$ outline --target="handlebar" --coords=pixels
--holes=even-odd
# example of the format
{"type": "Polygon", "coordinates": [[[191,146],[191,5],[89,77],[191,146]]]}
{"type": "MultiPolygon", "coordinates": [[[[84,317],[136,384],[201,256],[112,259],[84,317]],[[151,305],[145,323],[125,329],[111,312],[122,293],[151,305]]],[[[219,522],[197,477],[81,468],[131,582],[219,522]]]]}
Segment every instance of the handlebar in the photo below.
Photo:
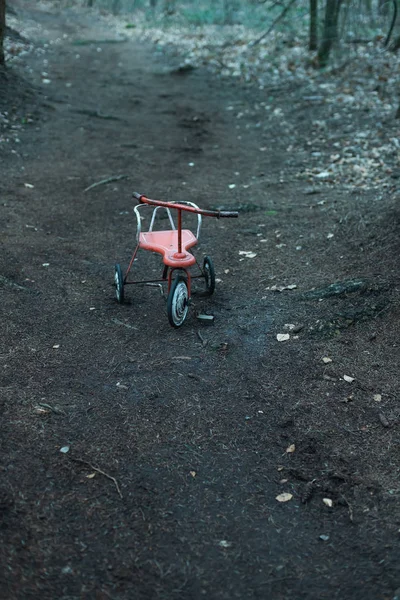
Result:
{"type": "Polygon", "coordinates": [[[185,211],[207,216],[219,218],[238,218],[238,211],[223,211],[205,210],[177,202],[175,203],[149,199],[149,198],[136,192],[133,192],[133,197],[141,203],[144,203],[149,205],[160,206],[167,208],[171,208],[185,211]]]}

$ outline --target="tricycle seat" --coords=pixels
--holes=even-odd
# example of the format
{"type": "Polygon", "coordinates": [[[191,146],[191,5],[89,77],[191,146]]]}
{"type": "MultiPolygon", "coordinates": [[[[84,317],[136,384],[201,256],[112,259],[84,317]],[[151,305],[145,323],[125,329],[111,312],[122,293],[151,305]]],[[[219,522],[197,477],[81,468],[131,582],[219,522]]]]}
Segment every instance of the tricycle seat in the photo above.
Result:
{"type": "Polygon", "coordinates": [[[195,264],[196,260],[194,256],[187,250],[197,244],[197,237],[189,230],[185,229],[180,233],[182,234],[181,243],[181,252],[178,253],[178,230],[151,231],[139,233],[139,244],[140,248],[159,253],[163,256],[163,264],[173,267],[187,267],[195,264]]]}

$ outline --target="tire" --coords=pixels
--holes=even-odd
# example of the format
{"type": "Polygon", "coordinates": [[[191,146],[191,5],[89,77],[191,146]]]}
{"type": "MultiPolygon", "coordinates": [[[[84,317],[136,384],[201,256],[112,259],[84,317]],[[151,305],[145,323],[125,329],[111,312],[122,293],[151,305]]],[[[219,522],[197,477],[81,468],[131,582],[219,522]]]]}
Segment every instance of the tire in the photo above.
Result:
{"type": "Polygon", "coordinates": [[[176,328],[180,327],[184,322],[188,313],[189,301],[189,296],[186,277],[179,275],[173,280],[167,300],[167,313],[170,324],[176,328]]]}
{"type": "Polygon", "coordinates": [[[203,264],[203,274],[204,272],[206,290],[205,293],[210,296],[214,293],[215,287],[215,272],[213,262],[209,256],[205,256],[203,264]]]}
{"type": "Polygon", "coordinates": [[[114,283],[116,291],[116,296],[117,300],[121,305],[124,301],[124,281],[122,272],[121,268],[119,264],[116,264],[115,266],[114,283]]]}

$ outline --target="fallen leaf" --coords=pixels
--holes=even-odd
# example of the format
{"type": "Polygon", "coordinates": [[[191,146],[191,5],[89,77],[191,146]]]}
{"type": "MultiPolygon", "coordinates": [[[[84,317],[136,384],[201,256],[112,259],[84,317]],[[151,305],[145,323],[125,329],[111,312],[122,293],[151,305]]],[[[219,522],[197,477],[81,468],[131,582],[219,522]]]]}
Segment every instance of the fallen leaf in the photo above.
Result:
{"type": "Polygon", "coordinates": [[[282,341],[286,341],[290,339],[290,334],[286,333],[284,334],[277,334],[277,341],[282,342],[282,341]]]}
{"type": "Polygon", "coordinates": [[[388,420],[384,414],[382,413],[379,414],[379,419],[382,425],[386,428],[390,427],[390,424],[388,420]]]}
{"type": "Polygon", "coordinates": [[[93,479],[96,475],[95,471],[94,473],[88,474],[86,477],[86,478],[91,479],[93,479]]]}
{"type": "Polygon", "coordinates": [[[190,471],[190,474],[193,478],[196,477],[196,471],[190,471]]]}
{"type": "MultiPolygon", "coordinates": [[[[292,290],[297,288],[297,285],[295,284],[291,284],[286,286],[282,285],[275,285],[265,288],[271,291],[274,291],[281,292],[285,290],[292,290]]],[[[261,240],[259,241],[263,241],[265,240],[261,240]]]]}
{"type": "Polygon", "coordinates": [[[294,496],[290,493],[280,493],[276,498],[277,501],[282,503],[290,501],[293,497],[294,496]]]}
{"type": "Polygon", "coordinates": [[[200,321],[208,322],[212,322],[214,321],[214,317],[213,315],[203,314],[198,314],[197,317],[200,321]]]}
{"type": "Polygon", "coordinates": [[[333,506],[333,501],[329,498],[323,498],[323,502],[326,506],[331,507],[333,506]]]}
{"type": "Polygon", "coordinates": [[[286,453],[291,453],[295,452],[296,446],[295,448],[295,444],[291,444],[286,450],[286,453]]]}
{"type": "Polygon", "coordinates": [[[352,394],[342,400],[341,401],[341,402],[346,403],[351,402],[354,398],[352,394]]]}
{"type": "Polygon", "coordinates": [[[38,414],[47,414],[51,411],[47,409],[42,407],[36,406],[35,408],[35,412],[38,414]]]}
{"type": "Polygon", "coordinates": [[[119,382],[117,382],[116,385],[119,389],[126,390],[130,389],[125,385],[119,382]]]}
{"type": "Polygon", "coordinates": [[[243,256],[247,258],[253,258],[257,256],[257,253],[256,253],[252,251],[239,251],[239,255],[243,256]]]}

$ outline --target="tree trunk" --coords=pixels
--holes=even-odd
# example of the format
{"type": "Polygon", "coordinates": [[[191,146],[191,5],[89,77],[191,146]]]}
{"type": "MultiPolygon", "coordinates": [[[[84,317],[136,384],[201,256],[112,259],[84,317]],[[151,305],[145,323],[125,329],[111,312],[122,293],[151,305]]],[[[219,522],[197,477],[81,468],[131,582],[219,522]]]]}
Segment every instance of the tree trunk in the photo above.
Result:
{"type": "Polygon", "coordinates": [[[338,20],[341,4],[341,0],[326,0],[326,6],[324,26],[323,36],[318,53],[318,59],[320,67],[325,67],[328,63],[331,50],[338,36],[338,20]]]}
{"type": "Polygon", "coordinates": [[[173,15],[176,11],[176,0],[165,0],[164,7],[164,14],[168,16],[169,16],[173,15]]]}
{"type": "Polygon", "coordinates": [[[5,62],[4,49],[5,25],[5,13],[6,5],[5,7],[6,0],[0,0],[0,66],[4,66],[5,62]]]}
{"type": "Polygon", "coordinates": [[[118,15],[120,10],[120,0],[113,0],[112,3],[112,14],[114,15],[118,15]]]}
{"type": "Polygon", "coordinates": [[[317,50],[318,46],[318,0],[310,0],[310,18],[309,41],[309,50],[313,51],[317,50]]]}
{"type": "Polygon", "coordinates": [[[224,25],[233,25],[234,23],[234,18],[235,12],[237,9],[237,5],[235,0],[224,0],[223,4],[224,16],[224,25]]]}

